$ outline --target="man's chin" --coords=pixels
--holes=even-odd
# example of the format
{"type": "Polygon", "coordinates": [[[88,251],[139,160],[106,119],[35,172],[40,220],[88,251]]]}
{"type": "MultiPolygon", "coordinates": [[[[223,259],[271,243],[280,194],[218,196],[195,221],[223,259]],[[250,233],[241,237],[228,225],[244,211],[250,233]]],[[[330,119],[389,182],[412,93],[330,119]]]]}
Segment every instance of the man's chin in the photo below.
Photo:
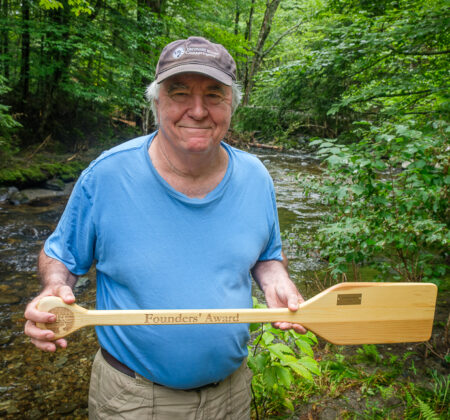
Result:
{"type": "Polygon", "coordinates": [[[211,138],[201,138],[195,137],[197,138],[191,138],[189,139],[185,142],[186,150],[192,153],[201,153],[209,151],[216,146],[211,138]]]}

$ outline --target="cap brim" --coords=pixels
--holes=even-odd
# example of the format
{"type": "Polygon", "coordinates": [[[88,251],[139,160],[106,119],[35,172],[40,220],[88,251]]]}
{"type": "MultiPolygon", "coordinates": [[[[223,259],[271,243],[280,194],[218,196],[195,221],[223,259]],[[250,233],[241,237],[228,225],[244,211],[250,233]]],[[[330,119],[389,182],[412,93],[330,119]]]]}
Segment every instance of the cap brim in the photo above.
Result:
{"type": "Polygon", "coordinates": [[[169,69],[157,75],[156,81],[158,84],[162,82],[170,77],[180,74],[187,73],[194,73],[201,74],[216,80],[225,85],[231,86],[233,81],[232,77],[225,73],[215,68],[210,66],[206,66],[199,64],[186,64],[178,66],[169,69]]]}

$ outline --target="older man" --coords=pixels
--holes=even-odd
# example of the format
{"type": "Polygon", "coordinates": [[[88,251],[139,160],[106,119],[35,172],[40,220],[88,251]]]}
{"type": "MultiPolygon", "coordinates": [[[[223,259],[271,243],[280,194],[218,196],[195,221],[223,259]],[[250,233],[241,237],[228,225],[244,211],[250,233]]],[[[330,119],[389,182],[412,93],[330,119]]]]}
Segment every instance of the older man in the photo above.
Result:
{"type": "MultiPolygon", "coordinates": [[[[240,308],[251,307],[251,273],[262,289],[270,307],[287,307],[295,311],[302,299],[282,263],[281,244],[273,184],[264,166],[253,156],[233,148],[222,141],[229,127],[232,114],[240,99],[234,60],[224,47],[198,36],[168,44],[161,53],[156,72],[156,79],[147,90],[158,127],[156,133],[129,141],[104,153],[85,170],[78,181],[56,230],[46,242],[38,263],[44,291],[27,306],[25,331],[38,348],[49,351],[68,346],[64,339],[53,341],[53,332],[36,328],[35,322],[52,322],[54,315],[37,311],[36,303],[42,296],[55,295],[70,303],[76,300],[71,290],[78,276],[86,272],[95,260],[97,275],[97,309],[139,309],[240,308]]],[[[90,419],[139,418],[174,419],[248,419],[250,414],[250,373],[246,365],[248,326],[243,324],[156,326],[116,326],[96,327],[101,349],[95,359],[92,372],[89,402],[90,419]]],[[[278,327],[304,332],[302,326],[279,322],[278,327]]]]}

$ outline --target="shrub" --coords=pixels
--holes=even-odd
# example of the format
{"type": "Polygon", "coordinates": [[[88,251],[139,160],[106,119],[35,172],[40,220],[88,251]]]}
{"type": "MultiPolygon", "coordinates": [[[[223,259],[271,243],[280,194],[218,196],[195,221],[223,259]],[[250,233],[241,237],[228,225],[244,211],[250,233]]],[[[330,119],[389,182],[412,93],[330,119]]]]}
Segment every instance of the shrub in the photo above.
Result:
{"type": "Polygon", "coordinates": [[[305,179],[300,181],[307,193],[314,191],[319,192],[331,210],[325,224],[319,228],[314,239],[308,245],[320,250],[320,255],[327,260],[334,275],[345,272],[351,264],[356,272],[360,264],[368,264],[403,281],[430,281],[438,283],[448,268],[444,261],[448,256],[448,247],[450,239],[449,226],[448,192],[450,183],[447,137],[450,127],[446,122],[438,121],[422,127],[411,120],[395,123],[388,122],[379,126],[361,122],[353,133],[360,141],[349,145],[338,144],[336,139],[315,139],[312,144],[318,146],[318,154],[324,158],[325,172],[321,179],[305,179]]]}

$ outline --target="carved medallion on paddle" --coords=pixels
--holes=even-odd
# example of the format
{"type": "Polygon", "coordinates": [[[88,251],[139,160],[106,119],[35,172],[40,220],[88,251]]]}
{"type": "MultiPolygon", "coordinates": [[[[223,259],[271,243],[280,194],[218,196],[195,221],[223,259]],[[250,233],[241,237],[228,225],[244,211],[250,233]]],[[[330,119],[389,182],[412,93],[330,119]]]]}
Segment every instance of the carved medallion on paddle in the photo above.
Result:
{"type": "Polygon", "coordinates": [[[56,321],[53,323],[45,323],[46,328],[52,330],[56,334],[60,334],[67,333],[71,332],[75,319],[74,315],[72,311],[63,307],[57,307],[48,311],[56,315],[56,321]]]}

